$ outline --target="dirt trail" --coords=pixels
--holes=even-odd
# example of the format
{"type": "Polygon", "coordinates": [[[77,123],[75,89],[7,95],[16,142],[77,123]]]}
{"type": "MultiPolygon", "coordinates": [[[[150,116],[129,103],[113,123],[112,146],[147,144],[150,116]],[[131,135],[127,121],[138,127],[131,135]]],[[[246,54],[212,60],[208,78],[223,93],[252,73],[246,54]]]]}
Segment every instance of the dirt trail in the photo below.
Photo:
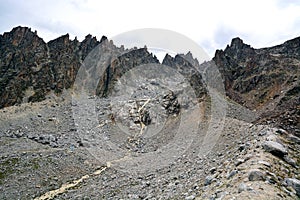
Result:
{"type": "Polygon", "coordinates": [[[70,183],[64,183],[60,188],[53,190],[51,190],[47,192],[41,196],[34,199],[35,200],[49,200],[55,198],[55,196],[65,193],[68,189],[76,187],[78,185],[85,180],[91,178],[91,177],[100,175],[103,172],[112,166],[113,162],[114,163],[122,162],[123,160],[130,159],[130,153],[129,155],[125,155],[125,156],[119,159],[108,161],[105,166],[100,169],[98,169],[92,173],[90,174],[83,175],[81,178],[74,180],[70,183]]]}
{"type": "Polygon", "coordinates": [[[95,171],[94,173],[85,175],[83,176],[79,179],[75,180],[71,183],[67,183],[63,184],[60,188],[46,192],[46,193],[39,197],[35,198],[35,200],[41,200],[52,199],[56,196],[63,193],[67,190],[71,188],[73,188],[79,184],[86,179],[90,178],[90,177],[99,175],[103,172],[108,168],[109,168],[109,164],[101,169],[95,171]]]}

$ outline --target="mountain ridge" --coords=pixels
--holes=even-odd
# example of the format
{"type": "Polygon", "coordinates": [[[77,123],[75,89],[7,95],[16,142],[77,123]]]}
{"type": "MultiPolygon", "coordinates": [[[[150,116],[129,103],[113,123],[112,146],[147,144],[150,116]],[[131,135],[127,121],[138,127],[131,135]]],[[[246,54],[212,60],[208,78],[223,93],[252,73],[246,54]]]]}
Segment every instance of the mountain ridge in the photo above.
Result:
{"type": "MultiPolygon", "coordinates": [[[[249,45],[244,43],[242,39],[235,37],[224,50],[216,50],[215,55],[210,62],[199,65],[190,52],[186,54],[177,54],[174,58],[167,54],[161,63],[174,67],[190,79],[197,94],[201,96],[206,93],[201,74],[195,70],[184,72],[186,68],[194,66],[201,70],[207,64],[216,64],[223,78],[227,97],[252,110],[259,108],[260,114],[264,118],[260,122],[274,120],[276,124],[299,134],[299,117],[297,113],[292,128],[288,128],[289,121],[281,125],[282,121],[288,121],[287,116],[294,112],[299,113],[299,109],[296,105],[300,103],[298,90],[299,84],[300,42],[300,37],[289,40],[282,44],[266,48],[255,49],[249,45]],[[279,115],[284,119],[280,121],[274,119],[279,115]],[[275,106],[270,106],[273,102],[277,102],[275,106]],[[266,109],[276,111],[272,113],[266,109]]],[[[71,88],[75,80],[78,71],[86,56],[99,44],[108,39],[103,35],[99,42],[96,37],[89,34],[80,42],[76,39],[70,40],[68,33],[46,43],[43,39],[38,36],[36,31],[32,32],[30,28],[18,26],[11,31],[0,35],[0,108],[27,102],[34,102],[44,100],[51,91],[59,95],[65,89],[71,88]]],[[[115,80],[114,76],[121,76],[120,72],[124,73],[136,64],[159,63],[155,56],[142,48],[136,53],[141,52],[140,56],[147,58],[136,63],[137,56],[130,52],[129,63],[123,59],[118,61],[118,65],[112,68],[121,72],[112,71],[111,77],[103,77],[98,86],[107,88],[97,88],[97,94],[104,97],[110,87],[105,81],[115,80]],[[122,69],[122,62],[127,62],[126,69],[122,69]]],[[[122,45],[118,51],[126,53],[126,49],[122,45]]],[[[110,41],[111,45],[109,48],[118,48],[110,41]]],[[[110,70],[110,65],[107,70],[110,70]]]]}

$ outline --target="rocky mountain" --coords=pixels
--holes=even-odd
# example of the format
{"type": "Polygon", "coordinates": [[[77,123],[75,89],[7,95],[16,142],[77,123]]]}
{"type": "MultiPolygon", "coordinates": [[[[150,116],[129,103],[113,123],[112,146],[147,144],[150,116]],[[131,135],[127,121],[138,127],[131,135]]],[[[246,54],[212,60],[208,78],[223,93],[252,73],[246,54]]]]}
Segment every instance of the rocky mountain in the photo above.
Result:
{"type": "Polygon", "coordinates": [[[76,39],[71,40],[67,34],[46,43],[36,33],[25,27],[18,27],[0,36],[0,199],[188,199],[204,199],[217,200],[224,199],[299,199],[300,195],[300,132],[300,94],[300,38],[296,38],[274,47],[255,49],[245,43],[239,38],[234,38],[224,50],[217,50],[213,60],[199,64],[190,52],[174,56],[166,55],[161,65],[156,57],[145,48],[126,49],[115,45],[104,36],[99,41],[90,35],[80,42],[76,39]],[[225,94],[219,90],[207,91],[216,81],[224,80],[225,94]],[[81,87],[94,90],[81,95],[81,87]],[[222,77],[213,73],[213,66],[218,68],[222,77]]]}
{"type": "Polygon", "coordinates": [[[217,50],[213,60],[219,68],[224,77],[226,90],[227,95],[232,99],[242,105],[253,110],[257,110],[260,114],[262,118],[257,121],[268,123],[276,123],[276,125],[299,135],[300,120],[299,116],[300,110],[300,98],[299,91],[300,80],[299,76],[300,72],[300,37],[288,41],[281,45],[269,48],[257,49],[252,48],[250,45],[244,44],[242,40],[238,38],[234,38],[231,43],[224,50],[217,50]]]}
{"type": "Polygon", "coordinates": [[[0,35],[1,55],[1,82],[1,99],[0,106],[1,108],[17,104],[28,102],[40,101],[45,99],[46,94],[52,90],[58,93],[65,88],[70,88],[74,80],[76,73],[80,66],[82,58],[88,53],[89,49],[98,45],[96,39],[89,36],[81,43],[76,40],[71,41],[68,34],[46,43],[39,37],[36,32],[32,32],[30,28],[22,27],[16,27],[11,32],[0,35]]]}
{"type": "MultiPolygon", "coordinates": [[[[0,108],[28,102],[42,101],[50,91],[60,94],[62,90],[70,88],[73,84],[77,73],[86,56],[93,49],[102,42],[108,40],[104,35],[100,41],[88,34],[85,39],[81,42],[76,39],[71,41],[68,34],[62,36],[46,43],[38,36],[36,32],[32,32],[30,28],[24,27],[16,27],[10,32],[0,35],[0,66],[1,70],[0,81],[0,99],[0,108]]],[[[156,63],[159,61],[145,50],[141,49],[130,53],[130,60],[123,65],[129,68],[135,65],[152,62],[156,63]],[[140,60],[136,58],[144,58],[140,60]]],[[[114,79],[112,74],[121,75],[117,72],[120,68],[119,67],[125,59],[121,59],[114,62],[121,62],[118,66],[114,67],[113,70],[117,70],[110,74],[109,77],[104,77],[103,81],[114,79]]],[[[99,91],[103,96],[109,85],[104,85],[100,82],[99,85],[104,87],[102,93],[99,91]]],[[[106,74],[113,69],[110,65],[106,74]]],[[[113,44],[109,48],[116,48],[113,44]]],[[[127,55],[122,56],[126,57],[127,55]]]]}

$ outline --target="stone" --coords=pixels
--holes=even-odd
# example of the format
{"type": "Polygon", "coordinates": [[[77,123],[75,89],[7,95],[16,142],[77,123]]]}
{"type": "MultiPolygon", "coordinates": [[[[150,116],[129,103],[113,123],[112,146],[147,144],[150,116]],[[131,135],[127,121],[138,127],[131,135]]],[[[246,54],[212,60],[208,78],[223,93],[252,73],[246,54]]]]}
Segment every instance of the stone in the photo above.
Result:
{"type": "Polygon", "coordinates": [[[204,185],[206,186],[211,184],[214,178],[211,176],[207,176],[205,179],[204,185]]]}
{"type": "Polygon", "coordinates": [[[287,185],[287,186],[291,186],[296,192],[297,196],[300,197],[300,180],[293,178],[285,178],[284,181],[287,185]]]}
{"type": "Polygon", "coordinates": [[[241,164],[245,162],[245,160],[243,159],[239,159],[241,158],[237,159],[236,163],[235,161],[235,166],[239,166],[241,164]]]}
{"type": "Polygon", "coordinates": [[[177,115],[180,111],[180,105],[177,99],[177,97],[173,91],[170,91],[170,92],[164,95],[162,101],[162,105],[166,110],[169,115],[173,114],[177,115]]]}
{"type": "Polygon", "coordinates": [[[288,132],[286,130],[282,129],[275,129],[276,133],[279,133],[281,135],[288,135],[288,132]]]}
{"type": "Polygon", "coordinates": [[[266,180],[266,181],[271,184],[274,184],[278,182],[278,176],[277,178],[276,174],[269,172],[267,172],[268,177],[267,175],[266,180]]]}
{"type": "Polygon", "coordinates": [[[243,183],[241,183],[238,188],[238,193],[240,193],[247,190],[247,186],[243,183]]]}
{"type": "Polygon", "coordinates": [[[257,164],[261,164],[270,168],[271,166],[271,164],[270,163],[266,161],[261,160],[257,162],[259,163],[257,164]]]}
{"type": "Polygon", "coordinates": [[[288,154],[287,150],[286,149],[282,144],[272,141],[268,141],[264,142],[262,146],[265,150],[266,151],[274,155],[279,157],[283,157],[283,156],[288,154]]]}
{"type": "Polygon", "coordinates": [[[217,190],[215,194],[216,194],[216,200],[222,200],[227,194],[228,193],[221,190],[217,190]]]}
{"type": "Polygon", "coordinates": [[[214,174],[216,171],[217,170],[216,167],[213,167],[209,170],[211,174],[214,174]]]}
{"type": "Polygon", "coordinates": [[[238,171],[237,170],[233,170],[227,175],[227,179],[229,179],[233,177],[234,175],[238,173],[238,171]]]}
{"type": "Polygon", "coordinates": [[[268,141],[273,141],[281,144],[281,142],[276,135],[272,134],[271,134],[267,136],[266,139],[268,141]]]}
{"type": "Polygon", "coordinates": [[[283,157],[283,158],[287,163],[296,168],[297,168],[297,164],[295,160],[286,155],[286,156],[283,157]]]}
{"type": "Polygon", "coordinates": [[[185,197],[185,200],[194,200],[196,196],[195,195],[191,195],[187,197],[185,197]]]}
{"type": "Polygon", "coordinates": [[[258,135],[259,136],[264,136],[269,132],[267,130],[263,130],[259,132],[258,135]]]}
{"type": "Polygon", "coordinates": [[[289,134],[287,138],[291,141],[295,143],[300,144],[300,138],[296,136],[290,134],[290,136],[289,134]]]}
{"type": "Polygon", "coordinates": [[[141,122],[143,122],[146,126],[150,125],[151,121],[150,114],[148,110],[143,109],[141,112],[141,122]]]}
{"type": "Polygon", "coordinates": [[[265,173],[258,169],[253,169],[251,170],[250,171],[248,176],[248,180],[251,181],[264,181],[265,179],[265,173]]]}
{"type": "Polygon", "coordinates": [[[244,149],[245,151],[246,145],[245,144],[241,144],[238,149],[238,150],[242,152],[244,149]]]}

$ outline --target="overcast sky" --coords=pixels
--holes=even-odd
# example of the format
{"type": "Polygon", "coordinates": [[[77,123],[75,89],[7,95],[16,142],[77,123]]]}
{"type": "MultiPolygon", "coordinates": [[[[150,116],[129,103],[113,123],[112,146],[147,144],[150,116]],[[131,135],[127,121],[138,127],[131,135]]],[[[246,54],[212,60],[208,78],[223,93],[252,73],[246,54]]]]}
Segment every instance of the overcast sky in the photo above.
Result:
{"type": "Polygon", "coordinates": [[[181,33],[195,41],[212,57],[216,49],[224,49],[233,37],[241,37],[245,42],[256,48],[276,45],[300,35],[300,1],[286,0],[215,0],[203,1],[197,0],[173,1],[153,0],[149,1],[135,0],[108,0],[104,1],[78,0],[0,0],[0,33],[9,31],[14,27],[19,25],[31,27],[33,30],[37,30],[39,36],[48,41],[66,33],[70,34],[71,38],[77,36],[79,40],[84,39],[85,35],[90,33],[100,39],[103,34],[110,38],[123,32],[141,28],[160,28],[172,30],[181,33]]]}

